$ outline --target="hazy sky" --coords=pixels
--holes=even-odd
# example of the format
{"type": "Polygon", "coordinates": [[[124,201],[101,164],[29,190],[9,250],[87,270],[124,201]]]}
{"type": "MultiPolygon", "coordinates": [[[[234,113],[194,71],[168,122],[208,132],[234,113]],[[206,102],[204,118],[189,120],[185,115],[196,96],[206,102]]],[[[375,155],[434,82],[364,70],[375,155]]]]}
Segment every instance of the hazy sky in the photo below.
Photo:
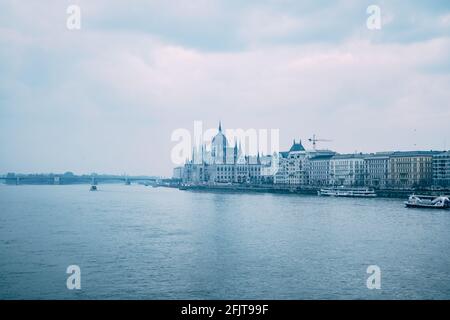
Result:
{"type": "Polygon", "coordinates": [[[108,0],[38,1],[0,0],[0,172],[61,172],[69,170],[79,173],[95,172],[170,175],[173,166],[170,155],[175,143],[171,141],[171,133],[178,128],[193,130],[193,120],[203,121],[205,127],[216,127],[220,119],[224,128],[280,129],[281,149],[288,149],[294,137],[303,140],[305,147],[312,148],[306,140],[313,134],[334,141],[320,145],[341,152],[450,148],[450,1],[360,1],[275,0],[271,1],[215,0],[117,1],[108,0]],[[382,30],[368,30],[366,7],[371,4],[380,5],[382,17],[382,30]],[[81,7],[81,30],[67,30],[67,6],[75,3],[81,7]]]}

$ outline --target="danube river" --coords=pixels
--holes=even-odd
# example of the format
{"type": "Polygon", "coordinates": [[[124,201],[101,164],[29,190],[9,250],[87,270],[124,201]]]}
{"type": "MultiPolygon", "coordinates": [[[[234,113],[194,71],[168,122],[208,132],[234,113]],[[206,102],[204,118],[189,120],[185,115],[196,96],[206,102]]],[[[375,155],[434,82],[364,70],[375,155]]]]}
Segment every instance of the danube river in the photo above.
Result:
{"type": "Polygon", "coordinates": [[[450,299],[450,211],[406,209],[399,199],[354,199],[293,195],[190,192],[164,188],[154,188],[137,185],[99,185],[99,191],[90,193],[88,185],[55,186],[0,186],[0,299],[291,299],[450,299]],[[77,264],[81,269],[81,290],[68,290],[66,286],[66,267],[77,264]],[[378,265],[381,270],[381,289],[369,290],[366,285],[368,265],[378,265]]]}

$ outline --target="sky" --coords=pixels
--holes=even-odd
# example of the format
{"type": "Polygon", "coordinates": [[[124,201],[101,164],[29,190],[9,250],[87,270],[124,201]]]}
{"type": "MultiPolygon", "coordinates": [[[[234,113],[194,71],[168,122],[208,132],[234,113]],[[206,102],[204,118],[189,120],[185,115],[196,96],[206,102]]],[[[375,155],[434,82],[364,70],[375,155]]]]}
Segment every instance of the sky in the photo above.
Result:
{"type": "Polygon", "coordinates": [[[399,150],[450,150],[450,1],[278,0],[265,1],[217,0],[122,1],[112,0],[31,1],[0,0],[0,172],[57,172],[171,175],[174,165],[170,153],[176,144],[171,138],[174,131],[183,128],[193,132],[194,121],[203,121],[203,128],[216,128],[220,120],[224,129],[279,129],[281,150],[289,149],[293,139],[301,140],[307,149],[313,147],[307,140],[313,135],[333,141],[318,143],[318,147],[331,149],[341,153],[399,150]],[[366,24],[369,14],[365,11],[369,5],[378,5],[381,11],[381,29],[371,31],[366,24]],[[81,29],[71,31],[66,25],[69,5],[78,5],[81,11],[81,29]]]}

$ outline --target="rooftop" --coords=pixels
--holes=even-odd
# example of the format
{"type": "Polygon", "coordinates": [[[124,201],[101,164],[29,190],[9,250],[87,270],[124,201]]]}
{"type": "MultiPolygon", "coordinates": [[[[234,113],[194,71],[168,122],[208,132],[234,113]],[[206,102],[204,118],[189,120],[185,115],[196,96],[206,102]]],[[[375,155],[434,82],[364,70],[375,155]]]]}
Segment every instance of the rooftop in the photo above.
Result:
{"type": "Polygon", "coordinates": [[[305,150],[301,142],[301,139],[297,144],[294,138],[293,144],[290,149],[289,152],[292,152],[305,151],[305,150]]]}
{"type": "Polygon", "coordinates": [[[363,158],[367,157],[367,154],[359,153],[355,153],[353,154],[337,154],[332,157],[332,159],[350,159],[359,158],[363,159],[363,158]]]}
{"type": "Polygon", "coordinates": [[[393,157],[402,157],[421,156],[431,156],[436,155],[442,153],[442,151],[435,151],[432,150],[428,151],[396,151],[391,153],[390,156],[393,157]]]}
{"type": "Polygon", "coordinates": [[[310,160],[326,160],[330,159],[335,155],[329,154],[324,154],[320,155],[316,155],[311,157],[310,160]]]}

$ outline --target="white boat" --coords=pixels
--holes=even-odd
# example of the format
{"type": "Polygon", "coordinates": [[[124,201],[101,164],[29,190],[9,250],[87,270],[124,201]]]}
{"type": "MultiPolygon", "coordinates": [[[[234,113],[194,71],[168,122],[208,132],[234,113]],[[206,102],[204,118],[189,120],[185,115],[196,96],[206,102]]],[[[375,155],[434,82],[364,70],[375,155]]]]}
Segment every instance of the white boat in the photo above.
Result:
{"type": "Polygon", "coordinates": [[[336,187],[332,188],[324,188],[319,190],[317,195],[322,196],[346,197],[376,197],[376,193],[373,189],[365,188],[351,188],[340,187],[336,187]]]}
{"type": "Polygon", "coordinates": [[[90,190],[91,191],[97,191],[97,186],[95,185],[91,185],[90,190]]]}
{"type": "Polygon", "coordinates": [[[434,196],[414,195],[414,194],[410,196],[409,197],[408,201],[404,202],[406,207],[415,208],[424,208],[443,209],[450,208],[450,201],[449,197],[445,196],[434,196]]]}

